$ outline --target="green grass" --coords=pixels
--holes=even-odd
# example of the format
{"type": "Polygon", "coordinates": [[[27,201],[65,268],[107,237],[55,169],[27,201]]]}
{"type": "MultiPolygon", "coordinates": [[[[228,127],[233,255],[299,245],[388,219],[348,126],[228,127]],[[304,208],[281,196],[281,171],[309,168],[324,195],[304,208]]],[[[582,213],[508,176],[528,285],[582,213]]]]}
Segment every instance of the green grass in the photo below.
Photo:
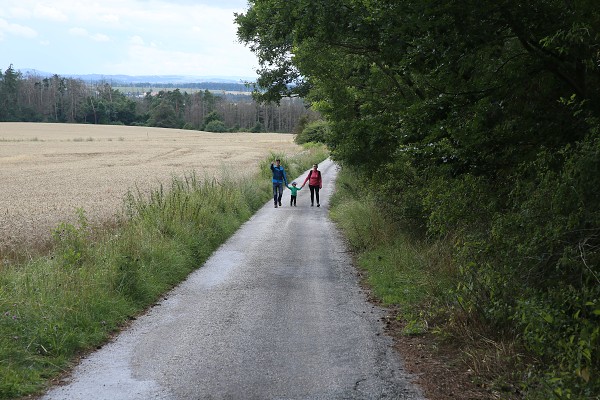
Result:
{"type": "Polygon", "coordinates": [[[90,226],[83,210],[78,211],[79,220],[76,224],[60,224],[53,233],[54,247],[50,253],[27,262],[5,265],[0,270],[0,399],[8,399],[39,393],[47,387],[49,380],[71,367],[76,356],[101,344],[131,318],[140,313],[204,262],[214,250],[271,197],[269,161],[279,155],[291,178],[327,157],[325,148],[310,148],[295,158],[275,153],[261,163],[261,173],[253,177],[236,178],[225,172],[219,177],[199,178],[193,174],[173,179],[170,187],[158,187],[146,196],[134,191],[127,196],[122,217],[116,227],[99,229],[90,226]]]}
{"type": "Polygon", "coordinates": [[[365,272],[366,281],[376,298],[386,306],[392,306],[399,311],[398,318],[405,321],[405,334],[415,334],[425,332],[436,310],[436,304],[450,289],[453,282],[452,271],[448,270],[449,257],[439,245],[415,240],[401,230],[398,225],[391,221],[381,211],[375,199],[368,195],[368,190],[359,186],[360,179],[344,168],[338,176],[335,193],[331,201],[331,217],[341,229],[355,254],[358,267],[365,272]]]}

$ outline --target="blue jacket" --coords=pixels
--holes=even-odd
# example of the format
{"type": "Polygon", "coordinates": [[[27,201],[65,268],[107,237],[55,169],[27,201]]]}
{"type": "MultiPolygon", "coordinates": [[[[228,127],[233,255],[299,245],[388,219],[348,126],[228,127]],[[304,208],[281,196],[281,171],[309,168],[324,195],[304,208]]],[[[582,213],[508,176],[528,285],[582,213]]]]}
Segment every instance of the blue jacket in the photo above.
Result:
{"type": "Polygon", "coordinates": [[[271,164],[271,168],[273,175],[272,182],[275,183],[281,183],[285,182],[287,185],[287,179],[285,171],[283,166],[279,165],[281,166],[278,167],[273,164],[271,164]]]}

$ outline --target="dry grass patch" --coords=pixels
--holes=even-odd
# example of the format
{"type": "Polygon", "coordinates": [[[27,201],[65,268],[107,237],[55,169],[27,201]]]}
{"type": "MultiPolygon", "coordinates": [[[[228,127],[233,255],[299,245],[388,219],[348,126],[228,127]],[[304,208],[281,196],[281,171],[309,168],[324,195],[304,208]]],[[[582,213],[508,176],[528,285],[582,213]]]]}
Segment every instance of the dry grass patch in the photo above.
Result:
{"type": "Polygon", "coordinates": [[[0,123],[0,178],[3,184],[3,194],[0,198],[0,251],[5,254],[17,248],[19,252],[42,248],[49,239],[51,230],[61,221],[75,221],[77,208],[84,208],[90,222],[95,224],[110,221],[121,206],[123,197],[129,189],[139,188],[144,191],[170,181],[172,177],[194,171],[200,176],[214,176],[224,170],[237,175],[255,173],[258,167],[258,162],[271,152],[296,153],[302,148],[293,143],[293,135],[269,133],[212,133],[195,131],[157,128],[91,125],[26,123],[0,123]]]}

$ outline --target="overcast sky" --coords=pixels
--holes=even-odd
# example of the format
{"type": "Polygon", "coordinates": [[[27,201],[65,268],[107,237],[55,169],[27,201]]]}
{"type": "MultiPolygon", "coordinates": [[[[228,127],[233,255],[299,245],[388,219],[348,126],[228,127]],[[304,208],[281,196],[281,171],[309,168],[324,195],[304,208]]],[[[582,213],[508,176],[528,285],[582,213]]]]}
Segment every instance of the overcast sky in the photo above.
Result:
{"type": "Polygon", "coordinates": [[[258,63],[254,55],[245,47],[237,42],[233,12],[244,12],[247,8],[247,0],[22,0],[0,0],[0,70],[5,71],[11,63],[16,70],[30,69],[62,75],[73,74],[181,75],[210,76],[255,77],[258,63]]]}

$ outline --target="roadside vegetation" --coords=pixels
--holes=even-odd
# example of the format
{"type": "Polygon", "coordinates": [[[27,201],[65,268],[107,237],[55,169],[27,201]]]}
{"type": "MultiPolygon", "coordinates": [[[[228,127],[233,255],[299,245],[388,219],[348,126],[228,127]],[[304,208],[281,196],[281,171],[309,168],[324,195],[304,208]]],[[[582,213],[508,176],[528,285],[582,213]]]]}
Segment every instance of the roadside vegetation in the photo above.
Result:
{"type": "MultiPolygon", "coordinates": [[[[463,308],[460,295],[461,273],[459,266],[452,258],[453,244],[450,238],[433,239],[408,230],[381,207],[374,192],[361,182],[360,176],[348,166],[340,170],[336,184],[336,190],[331,200],[331,216],[343,233],[351,250],[360,273],[374,300],[388,310],[388,333],[401,342],[406,342],[406,337],[421,337],[415,349],[403,355],[408,362],[416,362],[418,375],[427,395],[434,399],[468,393],[477,398],[519,399],[526,388],[525,377],[532,366],[521,343],[514,338],[499,335],[475,315],[463,308]],[[465,387],[465,382],[458,377],[469,376],[473,387],[465,387]],[[442,372],[431,367],[442,362],[442,372]],[[435,361],[428,363],[430,357],[435,361]]],[[[401,352],[414,344],[398,347],[401,352]]]]}
{"type": "MultiPolygon", "coordinates": [[[[367,189],[357,207],[369,198],[378,212],[363,210],[376,221],[380,213],[390,222],[365,231],[360,243],[389,243],[389,252],[382,252],[382,260],[403,255],[391,252],[410,243],[418,254],[431,254],[430,245],[442,252],[424,263],[450,282],[439,289],[448,296],[440,306],[445,327],[460,319],[464,336],[472,335],[484,348],[486,343],[510,343],[522,351],[509,355],[508,365],[524,365],[519,381],[520,396],[530,399],[596,399],[600,397],[600,56],[600,8],[592,1],[456,1],[388,0],[323,2],[308,0],[251,0],[247,11],[236,15],[238,38],[256,53],[261,65],[256,98],[273,102],[288,95],[304,97],[326,120],[329,128],[324,138],[335,160],[354,173],[353,187],[367,189]]],[[[409,317],[413,330],[432,328],[420,318],[409,317]]],[[[390,296],[405,284],[397,277],[389,285],[390,296]]],[[[345,222],[359,225],[360,210],[345,222]]],[[[430,272],[424,272],[423,281],[427,283],[430,272]]]]}
{"type": "Polygon", "coordinates": [[[94,227],[89,224],[84,210],[79,210],[77,224],[61,223],[53,232],[54,245],[47,255],[16,264],[0,265],[0,398],[7,399],[38,393],[46,387],[50,381],[69,369],[76,357],[101,345],[113,334],[142,312],[204,262],[210,254],[259,209],[272,196],[269,163],[278,155],[290,176],[296,176],[328,156],[326,149],[320,145],[307,145],[301,154],[291,157],[281,154],[273,154],[261,162],[258,176],[240,178],[223,173],[221,177],[199,177],[192,173],[180,178],[174,178],[168,187],[159,186],[145,196],[133,191],[127,196],[118,224],[111,227],[94,227]]]}

